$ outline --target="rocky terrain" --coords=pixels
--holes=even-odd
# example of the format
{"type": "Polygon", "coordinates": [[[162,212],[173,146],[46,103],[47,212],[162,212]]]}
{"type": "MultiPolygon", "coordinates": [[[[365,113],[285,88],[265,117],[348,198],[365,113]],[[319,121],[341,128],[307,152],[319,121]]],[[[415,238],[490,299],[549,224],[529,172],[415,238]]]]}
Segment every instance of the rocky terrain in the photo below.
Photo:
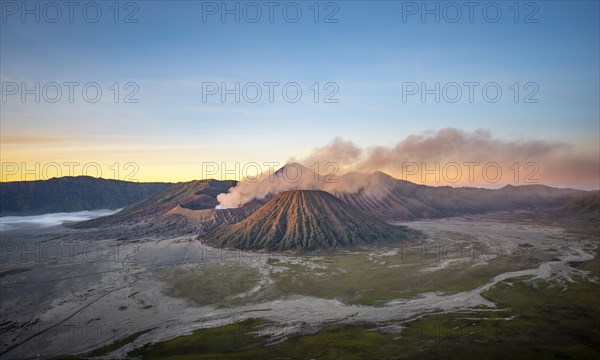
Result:
{"type": "Polygon", "coordinates": [[[246,218],[261,205],[257,202],[250,203],[243,207],[234,209],[215,210],[217,203],[216,196],[236,185],[235,181],[199,180],[183,183],[177,183],[165,191],[155,194],[144,200],[132,205],[113,215],[79,223],[73,226],[79,229],[85,229],[96,228],[100,229],[111,228],[117,228],[120,236],[126,238],[143,235],[177,235],[198,233],[211,230],[223,224],[236,223],[246,218]]]}
{"type": "MultiPolygon", "coordinates": [[[[273,178],[266,178],[255,184],[239,183],[235,181],[199,180],[175,184],[165,190],[127,207],[117,214],[80,223],[74,226],[78,228],[111,228],[124,238],[154,234],[161,235],[184,235],[193,234],[202,236],[224,225],[235,224],[245,219],[270,200],[282,192],[304,190],[316,190],[325,191],[345,203],[344,212],[357,218],[366,216],[389,222],[452,217],[501,211],[557,209],[569,202],[589,194],[582,190],[555,188],[540,185],[506,186],[500,189],[491,189],[464,187],[437,187],[421,185],[397,179],[380,172],[369,174],[350,173],[337,177],[323,177],[298,164],[288,164],[274,173],[273,178]],[[241,197],[237,207],[223,207],[220,200],[233,194],[241,197]],[[301,174],[297,177],[294,173],[299,170],[301,174]]],[[[282,224],[272,224],[274,228],[288,226],[281,216],[273,219],[282,224]]],[[[261,231],[256,232],[257,225],[252,225],[248,233],[266,235],[261,231]]],[[[238,238],[235,242],[247,242],[238,238]]],[[[223,243],[234,241],[230,238],[223,243]]],[[[290,248],[290,243],[282,248],[290,248]]],[[[310,210],[320,212],[319,208],[310,210]]],[[[335,206],[342,207],[337,201],[335,206]]]]}
{"type": "Polygon", "coordinates": [[[312,250],[369,244],[381,241],[386,242],[396,242],[407,238],[410,234],[405,228],[395,227],[355,209],[327,192],[315,190],[296,190],[281,193],[260,208],[246,219],[236,224],[222,228],[213,233],[206,234],[205,238],[209,243],[217,246],[244,249],[295,250],[299,249],[312,250]]]}

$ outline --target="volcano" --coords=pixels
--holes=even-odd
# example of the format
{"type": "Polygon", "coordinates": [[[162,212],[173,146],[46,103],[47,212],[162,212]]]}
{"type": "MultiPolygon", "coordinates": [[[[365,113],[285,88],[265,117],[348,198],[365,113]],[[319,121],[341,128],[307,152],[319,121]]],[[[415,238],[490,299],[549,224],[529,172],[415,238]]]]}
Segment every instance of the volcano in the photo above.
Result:
{"type": "Polygon", "coordinates": [[[236,185],[236,181],[199,180],[174,184],[164,191],[155,194],[112,215],[81,222],[71,226],[75,228],[109,228],[122,227],[120,234],[131,236],[154,235],[158,234],[176,236],[208,231],[221,225],[239,222],[254,212],[263,203],[251,202],[240,208],[221,210],[216,211],[214,207],[218,204],[217,195],[236,185]]]}
{"type": "Polygon", "coordinates": [[[205,237],[208,243],[217,246],[244,249],[264,249],[281,251],[288,250],[312,250],[361,245],[384,241],[391,242],[409,238],[409,229],[390,225],[355,209],[327,192],[318,190],[297,190],[280,193],[243,221],[217,230],[205,237]]]}
{"type": "MultiPolygon", "coordinates": [[[[165,190],[157,192],[141,201],[127,207],[116,214],[70,225],[75,228],[110,228],[119,238],[147,235],[178,236],[192,234],[198,234],[209,241],[213,232],[218,233],[221,242],[221,226],[225,230],[247,218],[279,194],[286,192],[303,191],[325,191],[330,200],[324,209],[333,208],[336,215],[359,214],[356,219],[368,217],[370,225],[374,217],[380,219],[378,223],[459,216],[500,211],[556,209],[577,198],[585,196],[587,192],[581,190],[553,188],[541,185],[506,186],[500,189],[489,189],[466,187],[435,187],[417,184],[394,178],[381,172],[369,174],[349,173],[339,176],[332,174],[321,176],[312,169],[293,163],[284,166],[269,177],[255,183],[234,181],[198,180],[169,185],[165,190]]],[[[326,201],[313,203],[309,200],[306,204],[308,210],[301,208],[297,211],[301,219],[288,222],[307,221],[308,227],[302,237],[311,238],[310,231],[327,234],[333,233],[338,234],[340,243],[364,242],[377,236],[345,233],[352,230],[353,221],[348,221],[348,228],[321,229],[317,226],[311,227],[313,220],[326,212],[317,207],[326,201]]],[[[280,214],[279,225],[271,225],[274,230],[256,232],[258,224],[244,230],[248,236],[262,236],[271,231],[278,233],[289,231],[281,227],[287,220],[280,214]]],[[[252,248],[249,239],[241,239],[239,235],[232,234],[227,239],[235,239],[232,243],[247,243],[246,247],[252,248]]],[[[287,248],[292,245],[285,243],[282,247],[287,248]]],[[[252,244],[258,249],[263,245],[252,244]]],[[[390,225],[382,223],[388,230],[390,225]]],[[[297,213],[290,211],[290,217],[297,213]]],[[[364,228],[362,223],[356,227],[364,228]]],[[[330,239],[317,246],[328,243],[330,239]]]]}

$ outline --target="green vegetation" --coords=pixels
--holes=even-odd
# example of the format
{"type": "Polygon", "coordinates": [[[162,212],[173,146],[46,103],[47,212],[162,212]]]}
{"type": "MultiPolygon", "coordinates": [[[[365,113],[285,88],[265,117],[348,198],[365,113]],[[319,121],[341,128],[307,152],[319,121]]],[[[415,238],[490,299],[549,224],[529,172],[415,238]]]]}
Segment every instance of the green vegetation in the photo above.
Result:
{"type": "MultiPolygon", "coordinates": [[[[260,320],[251,320],[212,329],[201,329],[189,335],[142,347],[128,354],[146,359],[163,358],[171,359],[234,358],[271,359],[378,359],[382,358],[399,359],[480,359],[598,359],[600,355],[600,285],[580,278],[577,282],[565,284],[526,277],[520,277],[501,282],[483,295],[498,305],[498,309],[483,308],[468,312],[436,313],[401,324],[394,323],[363,325],[331,325],[325,327],[315,334],[299,336],[274,345],[270,344],[268,338],[256,336],[255,331],[266,326],[277,326],[260,320]],[[385,332],[385,327],[401,325],[405,327],[401,332],[385,332]]],[[[597,270],[598,256],[593,260],[580,263],[580,267],[591,270],[596,276],[600,274],[597,270]]]]}
{"type": "Polygon", "coordinates": [[[236,263],[235,262],[220,264],[204,264],[197,267],[194,270],[176,271],[172,273],[158,274],[159,279],[160,278],[171,286],[171,295],[189,299],[200,305],[218,304],[222,306],[227,304],[228,299],[236,295],[249,291],[258,283],[260,276],[258,271],[241,263],[236,263]]]}
{"type": "Polygon", "coordinates": [[[153,330],[154,329],[147,329],[135,333],[108,345],[101,348],[97,349],[86,355],[86,357],[94,357],[106,355],[134,341],[140,336],[153,330]]]}
{"type": "MultiPolygon", "coordinates": [[[[600,285],[580,278],[576,283],[562,284],[557,282],[526,278],[511,279],[500,283],[483,294],[485,297],[497,304],[498,308],[506,310],[498,312],[482,312],[468,316],[458,313],[430,315],[414,322],[403,334],[409,337],[421,337],[423,347],[427,349],[423,354],[425,359],[434,354],[452,354],[446,357],[461,359],[483,358],[544,359],[598,359],[600,354],[600,285]],[[494,319],[505,316],[503,320],[494,319]]],[[[594,260],[582,263],[584,268],[599,262],[597,256],[594,260]]]]}
{"type": "Polygon", "coordinates": [[[270,324],[258,319],[251,319],[242,322],[211,329],[202,329],[194,331],[192,335],[182,336],[156,344],[147,345],[128,354],[129,357],[139,357],[146,359],[218,359],[240,358],[257,359],[283,358],[296,359],[319,358],[360,359],[366,357],[373,358],[388,353],[395,334],[385,334],[357,326],[333,325],[326,327],[317,334],[297,337],[273,346],[267,346],[268,339],[255,334],[256,330],[268,328],[270,324]]]}
{"type": "MultiPolygon", "coordinates": [[[[449,313],[438,312],[407,321],[370,324],[335,324],[324,327],[315,334],[298,336],[279,342],[268,336],[257,336],[257,330],[270,326],[276,328],[282,325],[258,320],[251,320],[212,329],[199,330],[190,335],[143,347],[128,354],[142,358],[195,359],[209,358],[288,359],[414,359],[480,359],[600,359],[600,284],[574,275],[573,283],[524,277],[508,279],[491,288],[482,295],[497,305],[495,309],[480,307],[474,310],[449,313]]],[[[337,299],[352,304],[381,305],[389,300],[409,297],[432,291],[452,292],[467,291],[484,284],[500,273],[532,268],[557,256],[559,251],[537,252],[532,257],[520,258],[502,256],[481,264],[467,257],[448,265],[438,262],[433,251],[405,256],[386,251],[390,249],[383,246],[366,252],[341,252],[335,256],[320,258],[271,259],[267,262],[273,282],[247,298],[232,300],[230,295],[227,303],[271,300],[295,294],[337,299]]],[[[203,269],[227,275],[234,278],[244,272],[257,276],[251,268],[237,264],[203,269]]],[[[600,255],[591,260],[571,263],[576,268],[588,271],[597,279],[600,275],[600,255]]],[[[250,281],[246,288],[238,288],[230,293],[241,292],[257,283],[250,281]]],[[[204,281],[196,274],[195,281],[204,281]]],[[[239,277],[234,283],[244,282],[239,277]]]]}
{"type": "Polygon", "coordinates": [[[160,272],[157,276],[171,286],[170,295],[188,298],[200,305],[217,304],[221,306],[230,306],[274,300],[285,296],[302,295],[331,299],[337,299],[348,304],[371,305],[382,305],[391,300],[411,297],[428,292],[438,292],[453,293],[471,290],[483,285],[500,273],[532,268],[538,265],[541,261],[550,259],[553,254],[541,254],[536,258],[518,258],[506,255],[490,260],[484,264],[477,264],[478,259],[464,257],[444,267],[443,260],[449,258],[454,259],[450,254],[440,261],[434,253],[427,253],[427,259],[423,259],[424,255],[415,253],[408,255],[400,253],[382,256],[389,248],[379,246],[376,253],[357,252],[345,252],[329,257],[298,257],[287,260],[269,259],[271,283],[266,283],[257,291],[242,297],[235,296],[249,291],[259,283],[260,277],[259,271],[241,262],[229,262],[221,264],[202,264],[192,270],[160,272]]]}
{"type": "Polygon", "coordinates": [[[370,261],[366,254],[344,254],[325,259],[320,263],[328,267],[323,270],[309,270],[302,266],[283,263],[276,264],[285,271],[272,274],[279,292],[285,294],[298,294],[326,298],[335,298],[349,304],[380,305],[391,300],[415,296],[422,293],[438,291],[449,293],[471,290],[486,283],[495,276],[504,272],[521,270],[534,267],[540,262],[536,260],[519,260],[506,256],[491,260],[488,264],[475,266],[475,261],[469,258],[434,271],[423,271],[430,267],[434,267],[440,263],[430,259],[425,261],[418,258],[403,258],[401,254],[382,257],[380,261],[370,261]]]}
{"type": "Polygon", "coordinates": [[[170,340],[154,344],[150,344],[128,353],[128,357],[141,357],[145,359],[186,359],[209,358],[227,358],[227,354],[231,354],[260,344],[265,341],[253,333],[262,327],[269,325],[266,321],[258,319],[250,319],[239,323],[230,324],[220,327],[195,330],[191,335],[180,336],[170,340]]]}

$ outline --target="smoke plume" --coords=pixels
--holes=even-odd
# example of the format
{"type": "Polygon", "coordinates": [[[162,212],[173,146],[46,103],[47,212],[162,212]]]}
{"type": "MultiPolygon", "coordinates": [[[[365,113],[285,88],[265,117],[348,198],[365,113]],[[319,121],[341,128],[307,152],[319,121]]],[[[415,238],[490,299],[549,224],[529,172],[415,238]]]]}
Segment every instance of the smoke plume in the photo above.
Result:
{"type": "Polygon", "coordinates": [[[506,140],[493,137],[489,131],[483,130],[467,132],[450,128],[408,136],[392,147],[379,146],[362,148],[349,141],[337,137],[323,147],[314,148],[305,158],[290,158],[291,163],[273,174],[263,174],[261,182],[241,182],[227,193],[218,195],[221,208],[239,207],[254,199],[261,199],[285,191],[303,189],[317,189],[332,192],[352,192],[371,188],[382,184],[373,184],[393,180],[383,176],[359,176],[355,173],[370,173],[381,171],[399,179],[430,185],[499,187],[508,184],[519,185],[541,183],[546,185],[597,188],[600,180],[599,176],[598,149],[582,149],[568,143],[526,139],[506,140]]]}

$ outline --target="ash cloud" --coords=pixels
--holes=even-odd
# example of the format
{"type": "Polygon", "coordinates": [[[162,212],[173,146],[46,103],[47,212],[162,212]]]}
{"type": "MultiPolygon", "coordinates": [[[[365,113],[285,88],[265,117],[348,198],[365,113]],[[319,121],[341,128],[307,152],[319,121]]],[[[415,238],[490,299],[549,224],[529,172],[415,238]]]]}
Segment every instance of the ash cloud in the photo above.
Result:
{"type": "Polygon", "coordinates": [[[261,200],[270,195],[275,195],[281,192],[295,190],[316,190],[321,189],[323,179],[313,171],[297,163],[289,163],[274,173],[264,172],[257,177],[258,181],[241,181],[227,193],[219,194],[216,199],[220,202],[216,209],[237,208],[253,200],[261,200]]]}
{"type": "Polygon", "coordinates": [[[222,208],[239,207],[254,199],[260,199],[285,191],[303,189],[317,189],[332,192],[351,192],[374,187],[374,182],[386,181],[384,177],[363,177],[353,173],[370,173],[381,171],[400,179],[431,185],[484,186],[497,187],[508,184],[520,185],[531,183],[560,186],[598,187],[600,179],[600,166],[598,160],[598,149],[584,149],[568,143],[528,139],[510,140],[495,138],[487,129],[467,132],[452,127],[408,136],[392,147],[378,146],[363,148],[341,138],[335,138],[327,145],[313,149],[306,157],[289,159],[295,166],[287,166],[281,171],[275,173],[269,178],[255,183],[241,182],[227,193],[217,196],[222,208]],[[454,182],[436,181],[421,181],[421,173],[425,168],[434,170],[437,162],[441,169],[445,164],[454,163],[461,165],[468,162],[481,164],[474,171],[474,180],[466,183],[467,175],[462,176],[462,181],[454,182]],[[481,175],[481,166],[494,162],[503,172],[501,181],[486,184],[481,175]],[[405,164],[417,165],[419,172],[408,178],[405,164]],[[518,162],[518,173],[511,169],[518,162]],[[296,179],[298,170],[300,166],[302,174],[296,179]],[[320,166],[317,175],[313,169],[317,169],[315,163],[320,166]],[[322,168],[329,163],[329,168],[322,168]],[[534,164],[529,167],[525,164],[534,164]]]}

